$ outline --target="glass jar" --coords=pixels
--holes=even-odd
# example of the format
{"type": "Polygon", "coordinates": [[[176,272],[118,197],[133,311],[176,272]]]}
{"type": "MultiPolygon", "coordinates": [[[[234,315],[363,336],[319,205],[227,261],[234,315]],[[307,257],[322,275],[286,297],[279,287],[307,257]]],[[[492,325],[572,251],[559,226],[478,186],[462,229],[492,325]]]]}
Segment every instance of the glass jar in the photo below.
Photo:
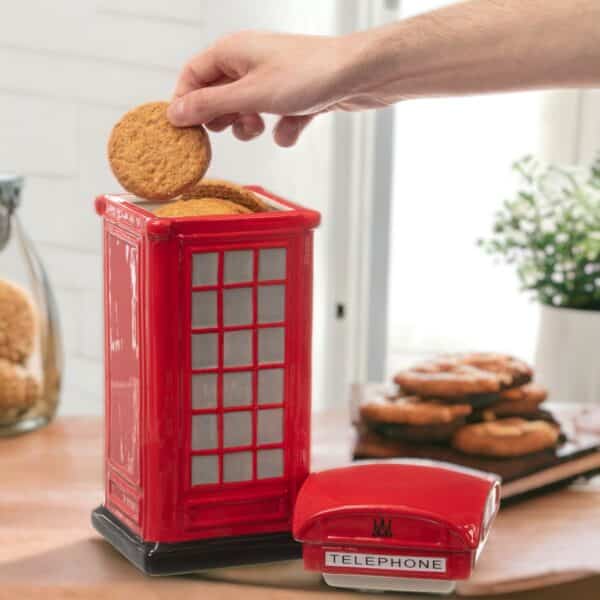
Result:
{"type": "Polygon", "coordinates": [[[45,270],[31,242],[24,231],[17,214],[21,198],[23,178],[12,175],[0,175],[0,437],[34,430],[48,423],[56,413],[59,397],[62,367],[62,350],[56,305],[45,270]]]}

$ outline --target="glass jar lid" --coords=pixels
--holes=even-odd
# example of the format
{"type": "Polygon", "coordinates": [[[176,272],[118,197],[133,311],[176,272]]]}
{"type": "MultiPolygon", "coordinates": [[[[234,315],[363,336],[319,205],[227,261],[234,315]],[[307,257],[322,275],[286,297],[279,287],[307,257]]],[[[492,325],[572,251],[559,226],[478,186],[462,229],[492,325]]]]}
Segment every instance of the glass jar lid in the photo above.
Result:
{"type": "Polygon", "coordinates": [[[10,225],[12,213],[19,204],[21,199],[21,192],[24,181],[23,177],[11,174],[0,174],[0,250],[2,250],[9,240],[10,234],[10,225]]]}

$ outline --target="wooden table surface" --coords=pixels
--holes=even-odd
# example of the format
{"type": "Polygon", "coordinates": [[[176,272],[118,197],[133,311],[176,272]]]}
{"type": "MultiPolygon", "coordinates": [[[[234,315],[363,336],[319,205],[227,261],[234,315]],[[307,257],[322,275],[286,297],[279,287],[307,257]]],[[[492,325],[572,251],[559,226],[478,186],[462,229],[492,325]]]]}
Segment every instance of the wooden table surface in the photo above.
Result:
{"type": "MultiPolygon", "coordinates": [[[[336,598],[340,600],[378,598],[383,596],[331,590],[321,583],[319,577],[303,571],[299,561],[270,566],[234,568],[186,577],[150,578],[140,573],[107,544],[90,526],[90,511],[102,501],[102,434],[100,418],[61,418],[43,430],[20,437],[0,440],[0,599],[114,599],[175,600],[186,598],[297,600],[336,598]]],[[[504,594],[496,597],[514,600],[556,600],[570,597],[582,600],[600,599],[600,576],[586,576],[600,571],[600,492],[569,489],[504,510],[500,514],[473,580],[459,588],[458,593],[474,597],[516,589],[539,588],[532,591],[504,594]]],[[[349,444],[339,416],[314,418],[314,453],[318,467],[343,463],[349,456],[349,444]]]]}

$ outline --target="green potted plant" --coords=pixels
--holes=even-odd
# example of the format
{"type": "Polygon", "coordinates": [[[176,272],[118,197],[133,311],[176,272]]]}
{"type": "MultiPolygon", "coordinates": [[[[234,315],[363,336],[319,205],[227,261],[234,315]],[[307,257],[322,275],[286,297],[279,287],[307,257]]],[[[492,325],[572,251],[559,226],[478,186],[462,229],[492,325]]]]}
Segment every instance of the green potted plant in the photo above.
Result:
{"type": "Polygon", "coordinates": [[[477,242],[485,251],[515,265],[522,289],[530,293],[542,306],[536,353],[536,378],[549,387],[554,399],[561,401],[600,402],[600,155],[588,168],[570,168],[544,165],[529,156],[512,165],[522,181],[514,197],[505,201],[495,216],[491,237],[477,242]]]}

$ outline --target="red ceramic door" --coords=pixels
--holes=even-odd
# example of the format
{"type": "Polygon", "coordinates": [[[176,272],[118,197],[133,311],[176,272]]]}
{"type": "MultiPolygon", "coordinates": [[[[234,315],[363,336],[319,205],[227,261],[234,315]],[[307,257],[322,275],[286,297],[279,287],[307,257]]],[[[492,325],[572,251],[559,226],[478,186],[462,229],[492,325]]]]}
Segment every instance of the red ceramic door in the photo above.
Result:
{"type": "Polygon", "coordinates": [[[185,249],[183,262],[186,314],[183,320],[182,341],[187,357],[183,383],[187,431],[185,455],[184,493],[187,503],[185,527],[193,530],[213,527],[258,524],[267,528],[270,521],[275,529],[290,518],[290,509],[288,477],[291,456],[286,445],[286,432],[292,416],[287,405],[288,364],[286,358],[289,294],[288,245],[284,241],[271,245],[223,246],[185,249]]]}

